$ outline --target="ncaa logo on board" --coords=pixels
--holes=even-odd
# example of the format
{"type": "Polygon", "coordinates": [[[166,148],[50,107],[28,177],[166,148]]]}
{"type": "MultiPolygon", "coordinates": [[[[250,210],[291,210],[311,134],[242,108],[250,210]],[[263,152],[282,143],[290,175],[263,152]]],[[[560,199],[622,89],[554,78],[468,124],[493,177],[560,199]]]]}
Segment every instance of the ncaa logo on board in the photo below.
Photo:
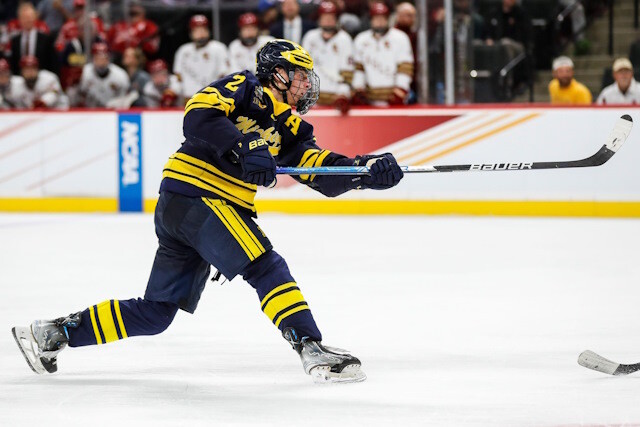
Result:
{"type": "Polygon", "coordinates": [[[143,210],[142,187],[142,151],[141,142],[142,138],[141,125],[141,117],[139,113],[119,113],[118,127],[119,153],[119,210],[126,212],[139,212],[143,210]]]}

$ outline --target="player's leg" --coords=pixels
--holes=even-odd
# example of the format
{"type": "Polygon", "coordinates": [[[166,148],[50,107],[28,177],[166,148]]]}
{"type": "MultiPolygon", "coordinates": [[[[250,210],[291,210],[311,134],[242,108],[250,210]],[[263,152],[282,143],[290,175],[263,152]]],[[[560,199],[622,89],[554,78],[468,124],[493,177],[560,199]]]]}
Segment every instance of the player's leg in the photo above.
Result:
{"type": "Polygon", "coordinates": [[[195,247],[203,257],[219,268],[229,281],[239,273],[257,292],[262,310],[270,320],[283,334],[300,356],[306,373],[313,375],[314,379],[322,382],[331,381],[360,381],[366,378],[360,369],[360,361],[346,352],[326,347],[321,344],[322,336],[316,324],[309,307],[303,296],[284,259],[273,250],[268,239],[249,214],[220,200],[210,199],[202,199],[206,206],[213,213],[202,230],[217,236],[217,239],[202,239],[195,247]]]}
{"type": "Polygon", "coordinates": [[[107,343],[133,336],[158,334],[165,330],[172,321],[179,307],[191,312],[194,310],[209,273],[209,264],[192,248],[183,242],[181,235],[176,235],[175,231],[192,205],[181,200],[177,203],[172,203],[173,196],[162,193],[156,209],[155,220],[159,244],[144,299],[116,300],[108,300],[66,317],[53,320],[36,320],[28,327],[13,327],[13,334],[28,364],[36,373],[55,372],[57,368],[57,354],[68,345],[74,347],[107,343]]]}

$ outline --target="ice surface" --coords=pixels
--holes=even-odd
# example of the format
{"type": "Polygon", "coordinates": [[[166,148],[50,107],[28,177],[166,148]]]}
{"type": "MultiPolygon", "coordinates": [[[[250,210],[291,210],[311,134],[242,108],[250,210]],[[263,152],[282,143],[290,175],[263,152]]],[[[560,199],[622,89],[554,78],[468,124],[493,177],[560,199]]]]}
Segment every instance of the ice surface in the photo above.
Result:
{"type": "Polygon", "coordinates": [[[618,362],[640,362],[640,220],[419,217],[329,217],[262,215],[260,224],[291,268],[329,345],[348,348],[361,359],[369,380],[361,384],[318,386],[304,373],[297,357],[260,310],[254,290],[239,279],[221,286],[209,284],[194,316],[181,312],[163,335],[135,338],[102,346],[65,350],[60,357],[58,374],[38,377],[29,370],[12,339],[9,327],[39,318],[58,317],[110,298],[129,298],[143,295],[156,244],[151,215],[0,215],[0,385],[0,426],[84,425],[261,426],[303,425],[430,426],[551,426],[640,425],[640,374],[613,378],[578,366],[578,353],[588,348],[618,362]]]}

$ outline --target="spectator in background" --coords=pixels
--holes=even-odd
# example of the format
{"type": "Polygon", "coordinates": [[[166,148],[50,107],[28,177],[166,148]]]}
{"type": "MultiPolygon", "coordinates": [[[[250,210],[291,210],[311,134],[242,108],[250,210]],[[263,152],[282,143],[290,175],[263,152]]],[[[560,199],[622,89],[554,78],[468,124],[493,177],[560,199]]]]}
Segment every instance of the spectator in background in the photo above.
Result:
{"type": "Polygon", "coordinates": [[[6,59],[0,59],[0,110],[4,110],[14,108],[17,106],[16,99],[16,94],[17,88],[25,86],[24,79],[20,76],[16,76],[12,75],[9,63],[6,59]]]}
{"type": "Polygon", "coordinates": [[[70,18],[62,27],[55,44],[58,51],[61,51],[68,41],[64,35],[69,33],[65,31],[65,27],[75,25],[79,31],[79,39],[84,42],[84,32],[86,28],[87,18],[91,21],[90,27],[91,31],[91,44],[101,41],[106,42],[107,38],[102,20],[94,13],[86,13],[85,9],[86,5],[86,0],[73,0],[73,12],[70,18]]]}
{"type": "Polygon", "coordinates": [[[74,0],[40,0],[37,6],[37,10],[39,18],[44,21],[50,30],[53,36],[57,35],[64,23],[71,18],[74,0]]]}
{"type": "Polygon", "coordinates": [[[79,28],[75,21],[69,21],[62,28],[61,35],[66,42],[60,54],[60,76],[61,86],[69,98],[71,106],[78,104],[79,86],[83,68],[86,63],[86,55],[82,40],[80,38],[81,33],[79,28]]]}
{"type": "Polygon", "coordinates": [[[146,10],[138,3],[132,1],[129,11],[129,22],[125,21],[116,22],[110,29],[107,35],[109,46],[119,59],[127,47],[140,47],[148,59],[154,57],[159,49],[160,39],[158,26],[150,20],[146,19],[146,10]]]}
{"type": "Polygon", "coordinates": [[[377,106],[400,105],[405,103],[412,79],[414,66],[410,40],[404,32],[394,28],[389,28],[389,10],[384,3],[373,3],[370,10],[371,20],[371,29],[360,33],[356,38],[354,44],[354,57],[355,69],[353,83],[353,87],[356,92],[353,99],[356,104],[369,104],[377,106]]]}
{"type": "Polygon", "coordinates": [[[126,96],[130,85],[129,77],[124,70],[111,62],[109,49],[106,43],[95,43],[92,47],[92,62],[85,65],[81,76],[80,91],[83,106],[91,108],[99,107],[118,108],[128,108],[126,96]]]}
{"type": "Polygon", "coordinates": [[[486,18],[486,43],[491,46],[495,43],[499,43],[505,47],[509,53],[511,60],[521,54],[525,54],[527,58],[515,67],[513,78],[513,90],[517,92],[523,90],[525,84],[529,82],[532,77],[532,72],[530,61],[533,45],[533,31],[530,17],[523,7],[516,3],[516,0],[502,0],[502,4],[491,11],[486,18]]]}
{"type": "Polygon", "coordinates": [[[143,90],[144,103],[148,107],[156,108],[161,107],[180,107],[185,106],[181,95],[182,91],[181,85],[179,79],[174,74],[169,74],[166,62],[162,58],[151,62],[148,68],[151,80],[146,83],[143,90]]]}
{"type": "Polygon", "coordinates": [[[275,0],[260,0],[258,4],[259,24],[260,34],[265,35],[269,35],[269,30],[272,25],[278,20],[278,8],[275,0]]]}
{"type": "Polygon", "coordinates": [[[242,71],[246,69],[254,73],[256,72],[256,54],[260,47],[274,38],[267,35],[259,35],[258,19],[256,15],[252,13],[245,13],[240,16],[238,20],[239,33],[238,38],[232,41],[229,46],[230,72],[242,71]]]}
{"type": "Polygon", "coordinates": [[[34,56],[38,59],[40,68],[49,70],[56,73],[58,69],[57,57],[53,45],[53,41],[49,35],[39,30],[36,25],[37,19],[36,11],[31,3],[22,3],[18,9],[19,32],[12,37],[10,42],[11,48],[11,60],[12,70],[14,74],[20,73],[20,61],[23,56],[34,56]]]}
{"type": "Polygon", "coordinates": [[[286,39],[294,42],[300,44],[303,37],[309,30],[315,28],[315,24],[311,21],[302,18],[299,13],[300,11],[298,0],[283,0],[280,7],[282,18],[270,27],[270,32],[272,36],[278,39],[286,39]]]}
{"type": "MultiPolygon", "coordinates": [[[[408,2],[402,2],[396,6],[395,27],[406,34],[411,42],[414,64],[418,65],[417,50],[417,12],[415,6],[408,2]]],[[[417,66],[414,66],[412,78],[411,89],[408,100],[409,105],[417,101],[417,66]]]]}
{"type": "Polygon", "coordinates": [[[318,11],[318,27],[309,31],[303,38],[302,45],[311,55],[314,59],[314,68],[320,79],[320,93],[317,105],[332,105],[344,113],[348,111],[350,104],[349,100],[351,96],[351,82],[353,78],[353,67],[352,63],[353,47],[353,42],[349,34],[338,27],[338,10],[334,3],[327,1],[320,4],[318,11]]]}
{"type": "Polygon", "coordinates": [[[210,83],[228,74],[229,70],[229,62],[228,51],[225,45],[215,40],[210,40],[209,21],[204,15],[194,15],[189,22],[191,42],[182,45],[177,51],[174,58],[173,71],[178,77],[182,84],[182,91],[181,96],[187,101],[191,96],[210,83]]]}
{"type": "Polygon", "coordinates": [[[33,18],[35,22],[30,26],[35,28],[42,33],[49,34],[50,30],[44,21],[38,19],[36,10],[32,3],[27,1],[21,1],[18,6],[16,14],[17,18],[8,21],[7,26],[7,33],[10,38],[16,35],[24,29],[22,22],[20,18],[21,13],[21,9],[25,7],[30,7],[33,11],[33,18]]]}
{"type": "Polygon", "coordinates": [[[58,77],[53,73],[47,70],[40,70],[38,60],[35,56],[26,55],[22,57],[20,61],[21,75],[23,78],[22,84],[18,85],[14,93],[15,98],[16,108],[27,109],[68,109],[69,105],[68,99],[62,90],[58,77]]]}
{"type": "Polygon", "coordinates": [[[139,48],[130,47],[125,50],[122,59],[122,64],[130,79],[130,85],[129,92],[133,100],[130,106],[141,107],[146,106],[143,94],[144,87],[150,80],[150,76],[144,69],[146,59],[141,49],[139,48]]]}
{"type": "Polygon", "coordinates": [[[640,104],[640,84],[634,79],[633,66],[628,58],[619,58],[613,62],[612,70],[615,82],[603,89],[597,99],[597,104],[640,104]]]}
{"type": "Polygon", "coordinates": [[[571,59],[566,56],[561,56],[552,61],[553,77],[554,77],[548,86],[551,102],[553,104],[587,105],[592,103],[592,96],[588,88],[574,79],[574,65],[571,59]]]}

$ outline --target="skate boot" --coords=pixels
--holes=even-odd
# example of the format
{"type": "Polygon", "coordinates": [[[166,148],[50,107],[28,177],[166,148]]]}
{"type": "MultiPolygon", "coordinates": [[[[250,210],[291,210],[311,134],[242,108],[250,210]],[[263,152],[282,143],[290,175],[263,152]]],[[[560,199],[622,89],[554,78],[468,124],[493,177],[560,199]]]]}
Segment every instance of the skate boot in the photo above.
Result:
{"type": "Polygon", "coordinates": [[[12,330],[13,335],[26,361],[32,370],[37,374],[52,373],[57,372],[57,356],[66,346],[68,342],[68,336],[67,327],[77,328],[81,319],[81,313],[74,313],[65,318],[60,318],[53,320],[37,320],[32,323],[30,327],[13,327],[12,330]]]}
{"type": "Polygon", "coordinates": [[[344,383],[365,381],[366,376],[361,369],[361,361],[344,350],[322,345],[320,341],[313,341],[306,337],[299,337],[294,328],[286,328],[283,332],[283,336],[292,346],[300,356],[304,369],[307,374],[311,375],[315,383],[344,383]]]}

